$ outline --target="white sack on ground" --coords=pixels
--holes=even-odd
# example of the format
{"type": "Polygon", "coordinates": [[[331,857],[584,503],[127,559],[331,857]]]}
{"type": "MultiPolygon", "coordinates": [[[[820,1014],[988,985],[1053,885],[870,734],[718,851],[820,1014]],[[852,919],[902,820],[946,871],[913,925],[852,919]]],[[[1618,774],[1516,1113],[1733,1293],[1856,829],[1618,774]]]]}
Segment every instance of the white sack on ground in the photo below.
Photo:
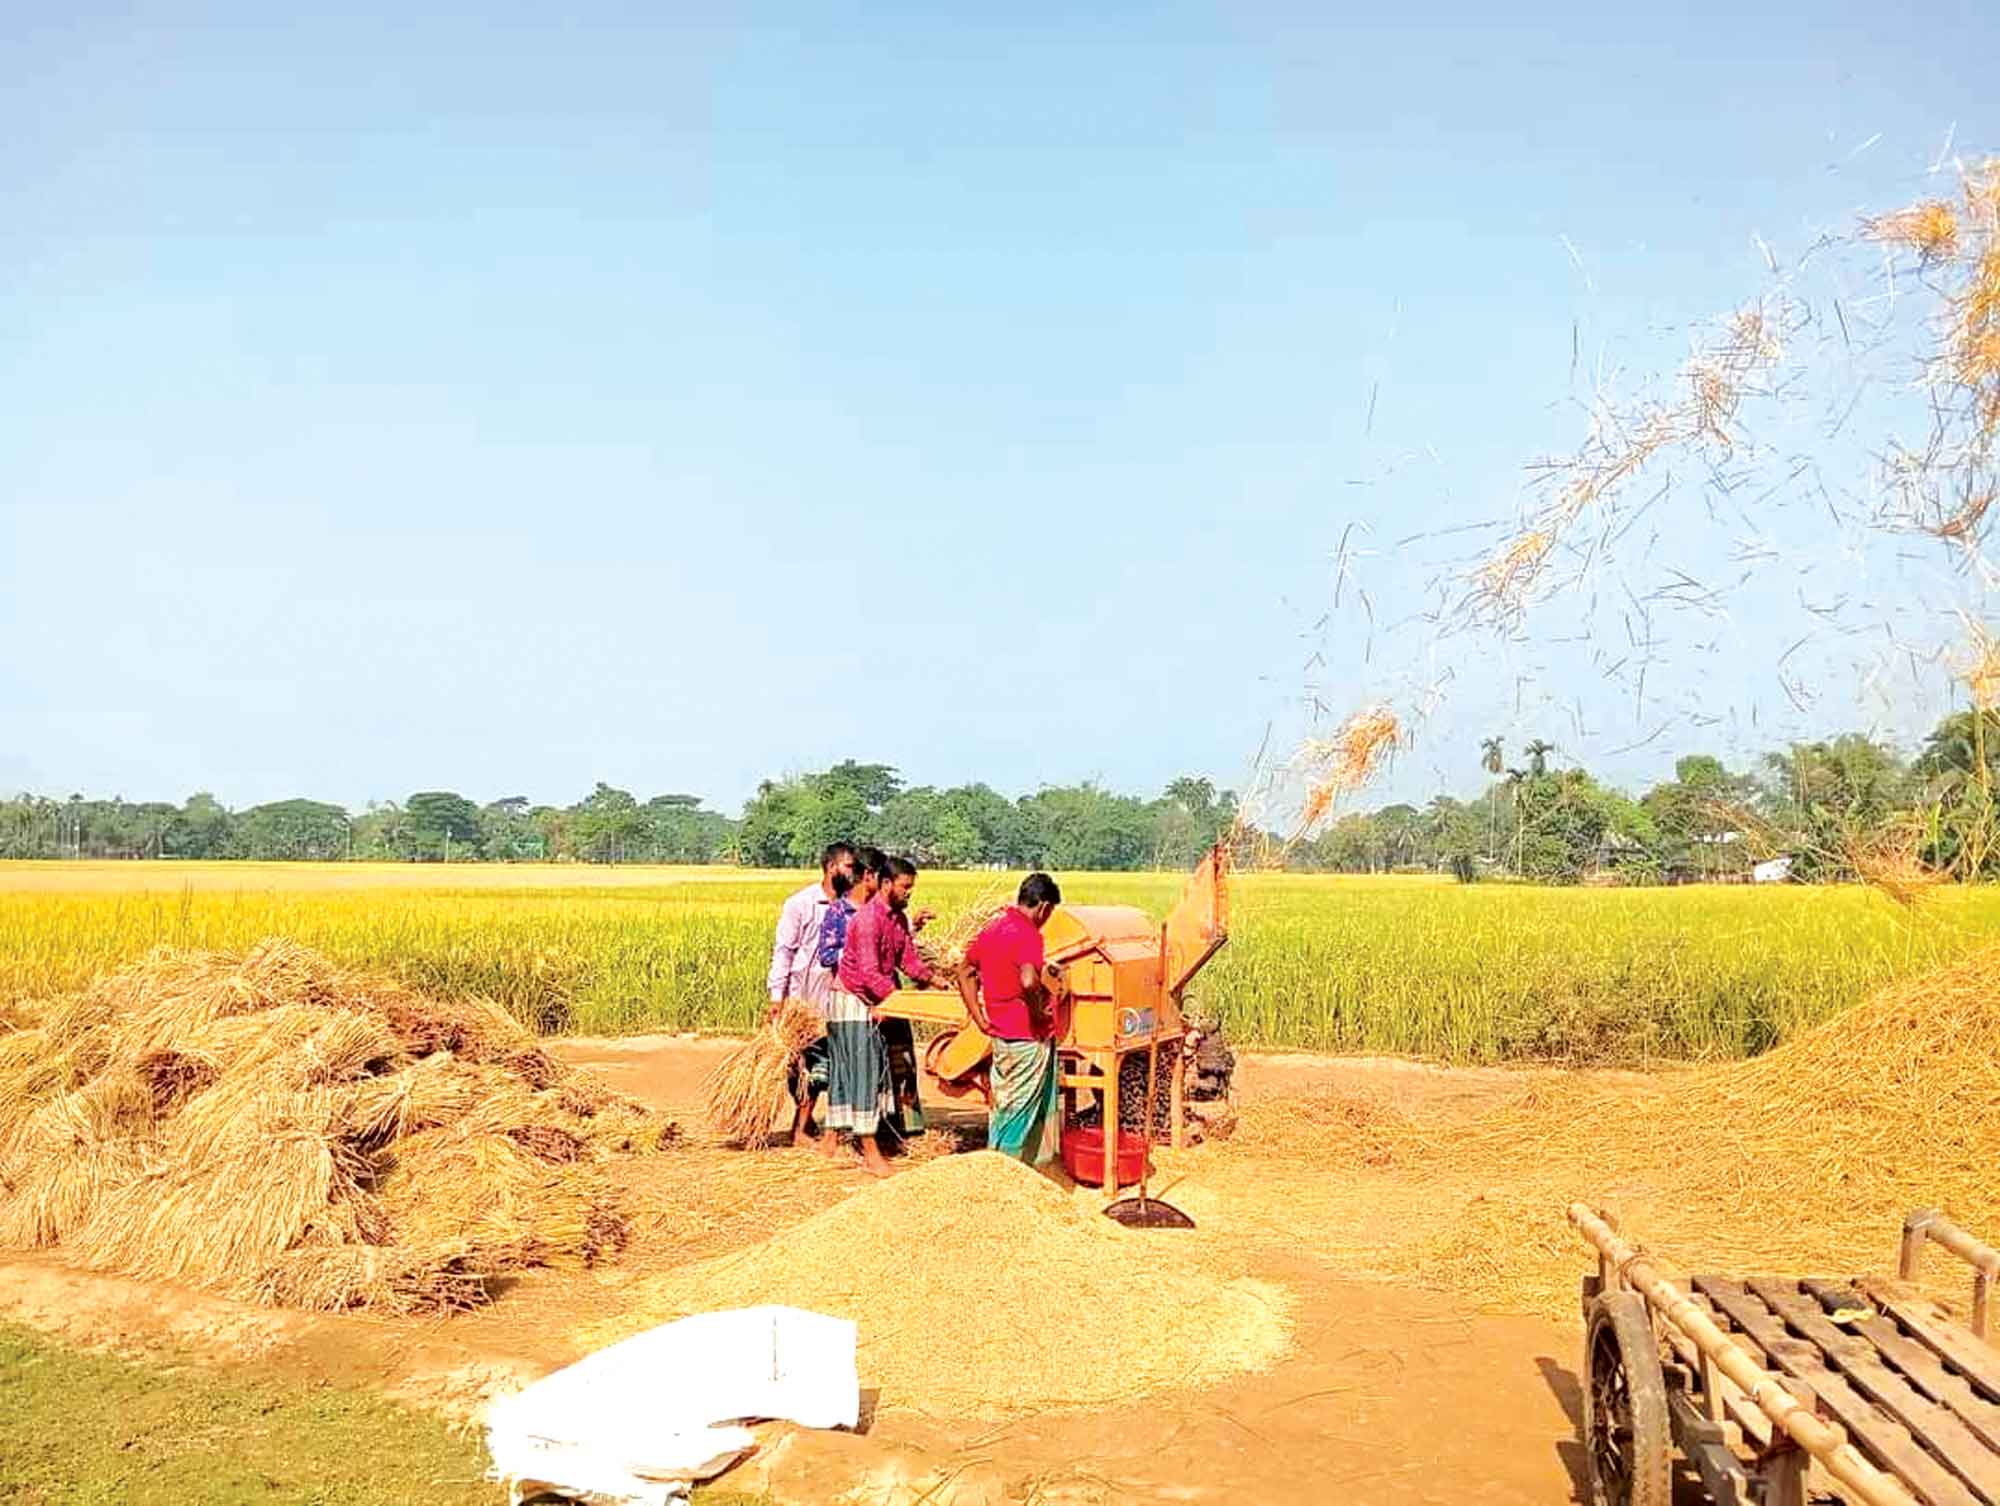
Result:
{"type": "Polygon", "coordinates": [[[719,1474],[755,1442],[747,1429],[720,1425],[754,1419],[783,1419],[814,1427],[854,1427],[860,1414],[853,1322],[778,1305],[696,1315],[632,1336],[491,1404],[486,1415],[495,1476],[509,1484],[518,1500],[537,1489],[558,1492],[601,1506],[659,1506],[684,1496],[689,1483],[719,1474]]]}

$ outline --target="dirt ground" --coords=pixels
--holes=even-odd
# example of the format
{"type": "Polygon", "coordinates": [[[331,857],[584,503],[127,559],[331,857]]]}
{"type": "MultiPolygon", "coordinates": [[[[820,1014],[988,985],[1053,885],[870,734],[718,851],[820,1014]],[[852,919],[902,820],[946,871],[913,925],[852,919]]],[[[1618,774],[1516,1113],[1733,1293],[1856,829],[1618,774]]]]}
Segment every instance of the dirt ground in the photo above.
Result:
{"type": "MultiPolygon", "coordinates": [[[[1547,1502],[1581,1498],[1575,1442],[1577,1332],[1547,1319],[1476,1314],[1453,1298],[1382,1278],[1371,1259],[1436,1225],[1435,1195],[1417,1187],[1360,1202],[1313,1166],[1311,1151],[1272,1158],[1230,1141],[1162,1155],[1156,1189],[1194,1215],[1198,1230],[1155,1237],[1194,1242],[1206,1258],[1288,1287],[1297,1299],[1293,1350],[1271,1371],[1114,1410],[1045,1414],[992,1426],[905,1410],[875,1410],[856,1435],[769,1428],[764,1448],[721,1483],[783,1502],[895,1506],[1126,1502],[1547,1502]]],[[[705,1144],[696,1142],[632,1166],[633,1242],[616,1268],[594,1272],[532,1272],[484,1311],[428,1323],[266,1311],[195,1293],[76,1272],[51,1257],[0,1262],[0,1313],[76,1342],[132,1348],[163,1341],[308,1377],[362,1381],[435,1411],[470,1418],[485,1398],[580,1356],[579,1327],[619,1314],[622,1289],[643,1275],[743,1246],[829,1206],[867,1183],[860,1169],[789,1149],[750,1153],[705,1144]]],[[[1246,1056],[1236,1082],[1243,1108],[1330,1089],[1433,1114],[1470,1113],[1520,1088],[1516,1072],[1432,1069],[1402,1061],[1246,1056]]],[[[699,1082],[730,1042],[654,1037],[559,1043],[558,1053],[698,1128],[699,1082]]],[[[980,1139],[978,1115],[934,1102],[927,1155],[980,1139]]]]}

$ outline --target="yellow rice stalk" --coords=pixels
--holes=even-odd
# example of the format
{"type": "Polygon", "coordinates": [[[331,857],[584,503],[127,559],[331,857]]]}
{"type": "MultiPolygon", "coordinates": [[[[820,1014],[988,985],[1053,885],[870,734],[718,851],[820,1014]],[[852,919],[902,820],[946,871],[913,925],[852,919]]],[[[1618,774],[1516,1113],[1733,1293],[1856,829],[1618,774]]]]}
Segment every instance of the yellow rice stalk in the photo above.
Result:
{"type": "Polygon", "coordinates": [[[942,925],[932,924],[916,937],[918,949],[933,971],[945,978],[955,977],[967,949],[985,927],[1006,910],[1012,901],[1004,881],[996,880],[991,882],[963,909],[942,925]]]}
{"type": "Polygon", "coordinates": [[[789,1086],[794,1066],[804,1049],[825,1034],[824,1022],[815,1006],[790,998],[779,1012],[718,1063],[703,1085],[709,1126],[721,1139],[751,1148],[771,1143],[781,1135],[777,1124],[789,1099],[789,1086]]]}

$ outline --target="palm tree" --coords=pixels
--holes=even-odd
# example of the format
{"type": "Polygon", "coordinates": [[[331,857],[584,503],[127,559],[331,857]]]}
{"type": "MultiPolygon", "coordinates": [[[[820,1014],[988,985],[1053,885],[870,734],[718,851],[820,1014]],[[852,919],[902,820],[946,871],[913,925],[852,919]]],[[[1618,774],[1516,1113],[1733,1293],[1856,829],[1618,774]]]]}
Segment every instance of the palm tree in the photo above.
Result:
{"type": "Polygon", "coordinates": [[[1520,807],[1520,787],[1529,776],[1526,771],[1516,768],[1509,768],[1506,772],[1506,782],[1509,793],[1509,800],[1516,818],[1516,848],[1515,871],[1519,872],[1523,819],[1520,807]]]}
{"type": "Polygon", "coordinates": [[[1529,760],[1529,775],[1538,779],[1547,773],[1547,756],[1556,751],[1555,745],[1538,738],[1528,744],[1525,750],[1529,760]]]}
{"type": "MultiPolygon", "coordinates": [[[[1502,739],[1496,736],[1483,739],[1481,767],[1490,776],[1498,776],[1505,766],[1502,739]]],[[[1494,848],[1497,835],[1497,811],[1489,789],[1486,799],[1489,810],[1489,862],[1494,858],[1494,848]]]]}

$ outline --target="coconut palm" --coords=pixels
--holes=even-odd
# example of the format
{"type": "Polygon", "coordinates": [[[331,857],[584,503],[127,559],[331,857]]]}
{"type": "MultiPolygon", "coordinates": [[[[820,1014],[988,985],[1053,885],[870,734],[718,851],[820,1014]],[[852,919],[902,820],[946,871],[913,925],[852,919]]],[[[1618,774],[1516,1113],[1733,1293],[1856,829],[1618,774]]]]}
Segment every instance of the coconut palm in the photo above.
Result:
{"type": "MultiPolygon", "coordinates": [[[[1502,738],[1496,736],[1482,739],[1481,768],[1491,776],[1499,776],[1505,767],[1502,738]]],[[[1497,810],[1489,790],[1486,799],[1489,810],[1489,836],[1488,859],[1492,861],[1497,837],[1497,810]]]]}
{"type": "Polygon", "coordinates": [[[1547,756],[1556,751],[1555,745],[1539,738],[1527,744],[1525,751],[1529,761],[1529,777],[1540,778],[1547,773],[1547,756]]]}

